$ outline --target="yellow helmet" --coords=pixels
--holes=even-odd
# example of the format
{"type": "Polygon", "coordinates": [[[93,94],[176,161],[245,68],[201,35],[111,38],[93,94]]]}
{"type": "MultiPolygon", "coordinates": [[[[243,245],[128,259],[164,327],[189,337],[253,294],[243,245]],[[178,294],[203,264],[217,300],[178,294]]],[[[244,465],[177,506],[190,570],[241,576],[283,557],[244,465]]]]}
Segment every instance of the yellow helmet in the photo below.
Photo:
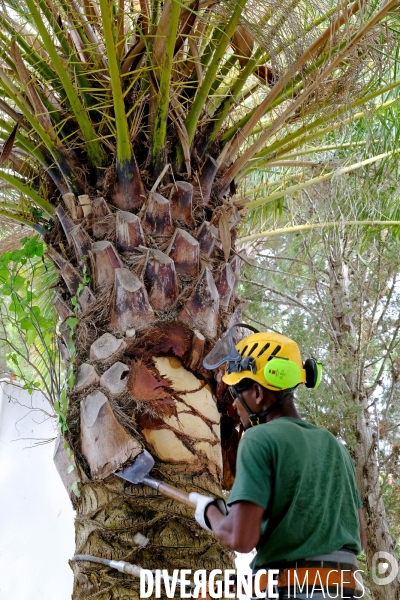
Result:
{"type": "Polygon", "coordinates": [[[203,360],[203,366],[210,371],[227,362],[226,371],[222,379],[228,386],[238,386],[243,379],[250,379],[273,391],[292,389],[301,383],[305,383],[306,387],[315,389],[320,385],[322,370],[322,364],[313,357],[307,359],[303,365],[298,345],[292,340],[283,335],[271,332],[260,332],[251,326],[243,323],[238,323],[230,328],[225,336],[217,342],[214,347],[203,360]],[[235,327],[243,327],[256,332],[242,340],[235,346],[233,339],[233,331],[235,327]]]}
{"type": "Polygon", "coordinates": [[[251,379],[260,384],[264,387],[275,391],[294,387],[300,383],[306,383],[306,372],[303,366],[298,345],[288,337],[272,332],[264,332],[251,335],[240,341],[235,347],[242,357],[243,367],[249,367],[239,371],[231,371],[228,362],[226,374],[221,378],[228,386],[234,386],[244,379],[251,379]],[[247,357],[254,359],[249,361],[243,361],[247,357]],[[269,368],[268,362],[273,367],[269,368]],[[277,361],[272,359],[282,359],[277,361]]]}

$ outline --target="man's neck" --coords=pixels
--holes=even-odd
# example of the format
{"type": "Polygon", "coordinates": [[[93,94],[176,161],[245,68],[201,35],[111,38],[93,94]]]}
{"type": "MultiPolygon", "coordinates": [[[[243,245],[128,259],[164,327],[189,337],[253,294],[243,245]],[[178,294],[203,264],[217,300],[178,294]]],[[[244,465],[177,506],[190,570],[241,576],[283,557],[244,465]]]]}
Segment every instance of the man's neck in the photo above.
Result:
{"type": "Polygon", "coordinates": [[[265,422],[267,423],[273,420],[283,417],[290,417],[295,419],[302,420],[298,413],[295,406],[292,398],[288,398],[288,399],[284,401],[281,405],[277,406],[276,410],[271,411],[267,416],[265,422]]]}

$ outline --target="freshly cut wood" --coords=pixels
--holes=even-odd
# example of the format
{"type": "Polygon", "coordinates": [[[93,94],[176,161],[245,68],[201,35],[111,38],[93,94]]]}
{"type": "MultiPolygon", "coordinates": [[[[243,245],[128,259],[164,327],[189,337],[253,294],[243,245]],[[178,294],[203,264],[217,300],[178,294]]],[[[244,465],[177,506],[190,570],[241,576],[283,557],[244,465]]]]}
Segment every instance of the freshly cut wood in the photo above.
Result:
{"type": "Polygon", "coordinates": [[[100,385],[108,390],[111,394],[116,396],[121,394],[125,390],[127,386],[127,377],[129,373],[129,367],[125,364],[121,362],[117,362],[108,369],[108,370],[104,372],[100,379],[100,385]]]}
{"type": "Polygon", "coordinates": [[[92,206],[90,198],[87,194],[83,194],[83,195],[78,196],[78,200],[81,207],[82,207],[83,213],[83,214],[85,218],[91,215],[93,211],[92,210],[92,206]]]}
{"type": "Polygon", "coordinates": [[[202,365],[204,353],[205,337],[198,330],[194,330],[193,334],[191,352],[191,357],[189,365],[192,370],[197,371],[202,365]]]}
{"type": "Polygon", "coordinates": [[[214,433],[202,418],[189,412],[180,412],[178,417],[171,415],[173,416],[162,417],[162,419],[168,427],[175,429],[178,433],[182,433],[191,438],[206,440],[214,442],[216,441],[215,435],[214,433]]]}
{"type": "Polygon", "coordinates": [[[55,212],[59,220],[64,232],[68,242],[68,244],[71,244],[71,240],[70,231],[75,227],[75,223],[73,221],[68,215],[60,203],[55,212]]]}
{"type": "Polygon", "coordinates": [[[171,216],[170,203],[166,198],[155,192],[150,193],[148,204],[142,221],[142,225],[145,232],[155,235],[165,235],[172,234],[174,229],[171,216]]]}
{"type": "Polygon", "coordinates": [[[96,297],[88,286],[85,286],[79,296],[78,302],[81,309],[81,310],[85,311],[96,299],[96,297]]]}
{"type": "Polygon", "coordinates": [[[86,231],[81,225],[77,225],[72,229],[70,233],[71,237],[79,264],[84,264],[83,258],[88,256],[92,248],[92,242],[89,236],[86,231]]]}
{"type": "Polygon", "coordinates": [[[78,369],[76,376],[74,389],[77,391],[81,391],[86,388],[98,383],[100,378],[93,366],[87,363],[82,363],[78,369]]]}
{"type": "Polygon", "coordinates": [[[67,193],[63,195],[63,199],[66,207],[70,215],[74,221],[78,218],[77,215],[77,209],[75,195],[72,193],[67,193]]]}
{"type": "Polygon", "coordinates": [[[166,254],[173,259],[177,273],[185,276],[194,277],[198,275],[199,267],[199,242],[183,229],[177,228],[172,239],[166,254]]]}
{"type": "Polygon", "coordinates": [[[71,263],[65,259],[50,246],[48,245],[47,254],[52,261],[57,265],[60,270],[61,275],[64,280],[71,295],[75,295],[77,291],[78,287],[82,282],[82,278],[80,274],[77,269],[75,269],[71,263]]]}
{"type": "Polygon", "coordinates": [[[152,308],[149,302],[146,291],[143,284],[138,277],[125,268],[115,269],[114,276],[115,280],[114,289],[114,300],[111,315],[111,319],[110,323],[113,328],[124,333],[129,329],[134,328],[139,329],[145,327],[155,320],[155,316],[152,308]]]}
{"type": "Polygon", "coordinates": [[[219,306],[219,295],[210,271],[208,268],[205,268],[189,299],[186,302],[180,314],[180,319],[185,323],[198,329],[208,337],[212,338],[216,337],[219,306]]]}
{"type": "Polygon", "coordinates": [[[110,230],[110,224],[114,219],[113,213],[102,196],[93,201],[92,205],[93,211],[93,226],[92,224],[93,237],[96,239],[101,239],[105,237],[110,230]]]}
{"type": "Polygon", "coordinates": [[[226,263],[218,274],[215,279],[216,286],[219,294],[220,300],[220,307],[225,310],[227,310],[229,305],[232,294],[236,283],[236,279],[231,266],[229,263],[226,263]]]}
{"type": "Polygon", "coordinates": [[[218,411],[216,402],[208,386],[203,387],[203,382],[198,379],[195,375],[183,367],[181,361],[174,357],[155,357],[154,360],[155,365],[160,375],[169,381],[169,386],[178,392],[179,396],[188,406],[192,407],[210,421],[216,424],[220,423],[220,415],[218,411]]]}
{"type": "Polygon", "coordinates": [[[128,434],[117,420],[107,398],[101,391],[97,390],[88,396],[80,403],[81,443],[82,452],[90,467],[91,476],[96,479],[104,479],[129,460],[133,459],[143,450],[138,441],[128,434]]]}
{"type": "Polygon", "coordinates": [[[118,250],[125,252],[131,252],[140,245],[145,246],[145,240],[140,220],[135,214],[124,211],[118,211],[116,215],[116,243],[118,250]]]}
{"type": "Polygon", "coordinates": [[[155,455],[163,461],[174,463],[191,463],[197,459],[173,432],[169,429],[156,429],[152,430],[148,429],[143,429],[142,432],[147,442],[151,447],[155,455]]]}
{"type": "Polygon", "coordinates": [[[196,454],[204,454],[211,463],[215,465],[218,471],[222,471],[222,454],[220,444],[216,444],[212,445],[210,443],[203,441],[196,443],[194,447],[196,451],[196,454]]]}
{"type": "Polygon", "coordinates": [[[193,187],[190,183],[182,181],[176,181],[171,193],[170,200],[172,218],[178,220],[185,222],[189,226],[193,225],[192,208],[193,187]]]}
{"type": "Polygon", "coordinates": [[[123,264],[116,250],[111,242],[107,241],[99,241],[93,243],[92,249],[92,253],[94,265],[94,272],[95,286],[96,290],[105,286],[113,281],[114,281],[114,273],[115,269],[123,267],[123,264]]]}
{"type": "Polygon", "coordinates": [[[219,166],[216,160],[209,156],[206,161],[202,169],[201,174],[199,178],[199,183],[201,191],[202,203],[207,205],[211,195],[211,192],[215,177],[217,173],[219,166]]]}
{"type": "Polygon", "coordinates": [[[56,292],[54,297],[52,301],[52,303],[59,317],[62,322],[66,320],[68,318],[74,316],[74,314],[70,308],[68,306],[61,298],[57,292],[56,292]]]}
{"type": "Polygon", "coordinates": [[[148,254],[145,271],[145,281],[149,299],[153,308],[157,310],[163,310],[168,308],[176,301],[178,294],[178,285],[176,272],[174,262],[170,257],[158,250],[151,250],[148,254]]]}
{"type": "Polygon", "coordinates": [[[207,256],[207,257],[211,257],[212,253],[213,253],[217,237],[218,237],[218,231],[216,227],[205,220],[200,227],[197,232],[196,237],[199,243],[201,252],[207,256]]]}
{"type": "Polygon", "coordinates": [[[109,359],[113,356],[121,353],[126,347],[126,342],[122,339],[118,339],[110,333],[105,333],[92,344],[90,348],[90,359],[96,361],[103,361],[109,359]]]}

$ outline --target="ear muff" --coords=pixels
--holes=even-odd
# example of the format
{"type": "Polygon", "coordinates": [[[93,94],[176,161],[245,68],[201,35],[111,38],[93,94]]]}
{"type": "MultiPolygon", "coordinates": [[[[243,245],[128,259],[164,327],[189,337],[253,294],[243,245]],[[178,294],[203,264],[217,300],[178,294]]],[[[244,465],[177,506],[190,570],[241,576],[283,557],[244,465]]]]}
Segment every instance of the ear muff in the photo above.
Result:
{"type": "Polygon", "coordinates": [[[295,362],[281,357],[276,357],[267,362],[264,368],[264,375],[266,382],[270,385],[279,389],[286,389],[293,388],[298,385],[301,379],[301,369],[295,362]]]}
{"type": "Polygon", "coordinates": [[[322,364],[312,357],[306,360],[304,364],[304,369],[306,372],[306,382],[305,384],[307,388],[317,389],[320,384],[322,373],[322,364]]]}

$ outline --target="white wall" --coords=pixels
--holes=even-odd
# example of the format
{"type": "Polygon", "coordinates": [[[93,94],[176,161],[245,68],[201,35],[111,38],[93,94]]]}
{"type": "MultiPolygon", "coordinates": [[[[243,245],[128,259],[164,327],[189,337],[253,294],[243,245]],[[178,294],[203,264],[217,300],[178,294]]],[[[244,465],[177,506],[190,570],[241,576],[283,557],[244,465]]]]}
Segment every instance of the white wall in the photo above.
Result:
{"type": "Polygon", "coordinates": [[[2,382],[0,392],[0,600],[70,600],[72,591],[72,572],[67,561],[74,555],[74,513],[66,491],[53,463],[54,442],[34,447],[37,441],[54,438],[56,434],[53,421],[38,410],[32,411],[30,407],[47,410],[47,404],[40,394],[35,392],[33,398],[21,388],[2,382]]]}

